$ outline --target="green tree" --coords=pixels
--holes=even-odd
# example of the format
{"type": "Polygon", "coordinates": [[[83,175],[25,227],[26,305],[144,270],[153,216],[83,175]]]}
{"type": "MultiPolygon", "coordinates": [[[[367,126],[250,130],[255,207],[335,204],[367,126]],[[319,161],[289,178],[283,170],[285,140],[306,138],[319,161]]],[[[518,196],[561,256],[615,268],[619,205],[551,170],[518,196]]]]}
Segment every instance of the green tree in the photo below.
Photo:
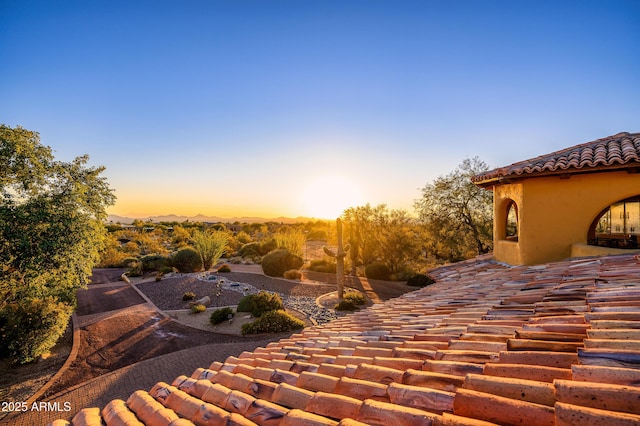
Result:
{"type": "Polygon", "coordinates": [[[227,231],[219,230],[213,230],[201,231],[197,230],[193,232],[192,241],[192,245],[201,257],[203,266],[205,271],[209,270],[213,266],[215,265],[225,252],[228,246],[229,238],[229,234],[227,231]]]}
{"type": "MultiPolygon", "coordinates": [[[[75,291],[87,285],[93,267],[99,260],[99,253],[103,249],[107,232],[103,222],[107,218],[106,208],[116,200],[105,178],[100,176],[104,168],[87,166],[88,156],[81,156],[70,162],[56,162],[49,147],[41,145],[38,133],[18,127],[13,128],[0,124],[0,310],[21,308],[37,315],[43,300],[75,307],[75,291]]],[[[13,355],[20,354],[18,361],[26,362],[38,354],[25,355],[24,347],[33,346],[39,351],[48,350],[47,345],[33,345],[33,334],[25,330],[21,342],[1,342],[15,349],[13,355]]],[[[59,320],[68,320],[68,315],[60,315],[59,320]]],[[[50,331],[56,333],[59,328],[53,327],[50,331]]],[[[40,328],[38,334],[48,330],[40,328]]],[[[58,338],[46,340],[55,342],[58,338]]]]}
{"type": "Polygon", "coordinates": [[[486,253],[492,249],[493,215],[493,193],[480,188],[471,182],[471,177],[489,170],[488,166],[476,157],[470,159],[466,159],[452,172],[445,176],[438,177],[433,183],[427,184],[421,191],[423,196],[415,202],[414,206],[430,237],[426,249],[437,257],[449,261],[457,261],[469,257],[470,253],[476,255],[486,253]]]}
{"type": "Polygon", "coordinates": [[[376,262],[384,263],[393,274],[403,272],[414,259],[420,255],[420,247],[417,242],[416,233],[417,225],[415,219],[411,218],[406,210],[391,210],[384,204],[373,207],[368,205],[346,209],[343,215],[346,226],[346,234],[353,250],[351,260],[353,266],[370,265],[376,262]]]}

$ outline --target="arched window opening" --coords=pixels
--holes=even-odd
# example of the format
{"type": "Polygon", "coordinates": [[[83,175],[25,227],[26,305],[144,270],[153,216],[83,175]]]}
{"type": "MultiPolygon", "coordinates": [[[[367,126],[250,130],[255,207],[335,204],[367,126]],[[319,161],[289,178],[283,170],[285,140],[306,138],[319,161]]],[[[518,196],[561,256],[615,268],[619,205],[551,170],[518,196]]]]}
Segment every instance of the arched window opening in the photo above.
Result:
{"type": "Polygon", "coordinates": [[[517,206],[514,201],[510,201],[507,206],[506,225],[506,239],[512,241],[518,241],[518,215],[517,206]]]}
{"type": "Polygon", "coordinates": [[[593,245],[616,248],[622,248],[635,249],[639,248],[638,241],[640,234],[640,195],[614,203],[602,212],[593,223],[590,228],[588,238],[588,243],[593,245]]]}

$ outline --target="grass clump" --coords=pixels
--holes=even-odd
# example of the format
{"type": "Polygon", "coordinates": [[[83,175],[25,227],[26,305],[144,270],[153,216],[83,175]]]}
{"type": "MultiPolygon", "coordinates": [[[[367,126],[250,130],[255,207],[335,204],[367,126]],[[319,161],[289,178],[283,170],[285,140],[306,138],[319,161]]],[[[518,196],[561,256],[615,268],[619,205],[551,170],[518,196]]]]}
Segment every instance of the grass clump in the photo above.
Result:
{"type": "Polygon", "coordinates": [[[229,316],[233,317],[234,315],[232,308],[228,307],[217,309],[213,311],[210,317],[210,324],[216,325],[228,320],[229,320],[229,316]]]}
{"type": "Polygon", "coordinates": [[[273,333],[286,332],[300,329],[304,327],[304,322],[282,310],[275,310],[266,312],[259,318],[255,321],[242,325],[242,335],[264,333],[273,333]]]}
{"type": "Polygon", "coordinates": [[[217,271],[219,273],[227,273],[231,272],[231,268],[226,264],[224,264],[220,266],[217,271]]]}

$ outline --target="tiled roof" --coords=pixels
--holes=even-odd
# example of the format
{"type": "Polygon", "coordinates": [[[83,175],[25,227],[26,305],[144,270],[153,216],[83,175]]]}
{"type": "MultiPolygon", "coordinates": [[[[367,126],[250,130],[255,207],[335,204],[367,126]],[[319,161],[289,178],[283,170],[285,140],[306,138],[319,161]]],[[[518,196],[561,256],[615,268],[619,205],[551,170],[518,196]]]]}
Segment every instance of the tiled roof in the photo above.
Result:
{"type": "Polygon", "coordinates": [[[476,176],[472,180],[479,185],[487,185],[503,178],[512,178],[520,176],[531,176],[576,173],[594,171],[604,169],[614,169],[640,166],[640,133],[630,133],[624,132],[615,135],[578,145],[545,155],[513,164],[509,166],[498,168],[476,176]]]}
{"type": "MultiPolygon", "coordinates": [[[[221,425],[344,426],[375,425],[533,425],[640,424],[640,256],[631,254],[574,260],[535,266],[507,267],[485,257],[433,270],[437,283],[320,326],[312,327],[286,338],[198,369],[189,377],[168,378],[147,390],[138,390],[125,400],[114,400],[101,409],[85,408],[74,416],[72,425],[107,424],[221,425]]],[[[54,425],[70,424],[61,420],[54,425]]]]}

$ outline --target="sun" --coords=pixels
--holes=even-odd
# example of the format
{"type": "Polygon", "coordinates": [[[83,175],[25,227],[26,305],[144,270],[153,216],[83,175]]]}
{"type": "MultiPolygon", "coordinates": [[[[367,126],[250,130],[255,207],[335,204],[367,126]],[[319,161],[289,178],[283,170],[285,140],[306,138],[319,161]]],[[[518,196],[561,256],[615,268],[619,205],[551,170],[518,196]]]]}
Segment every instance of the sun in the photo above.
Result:
{"type": "Polygon", "coordinates": [[[307,215],[320,219],[334,219],[340,216],[348,207],[356,207],[362,203],[362,193],[357,184],[346,178],[339,176],[322,176],[313,180],[309,185],[305,191],[302,198],[307,215]]]}

